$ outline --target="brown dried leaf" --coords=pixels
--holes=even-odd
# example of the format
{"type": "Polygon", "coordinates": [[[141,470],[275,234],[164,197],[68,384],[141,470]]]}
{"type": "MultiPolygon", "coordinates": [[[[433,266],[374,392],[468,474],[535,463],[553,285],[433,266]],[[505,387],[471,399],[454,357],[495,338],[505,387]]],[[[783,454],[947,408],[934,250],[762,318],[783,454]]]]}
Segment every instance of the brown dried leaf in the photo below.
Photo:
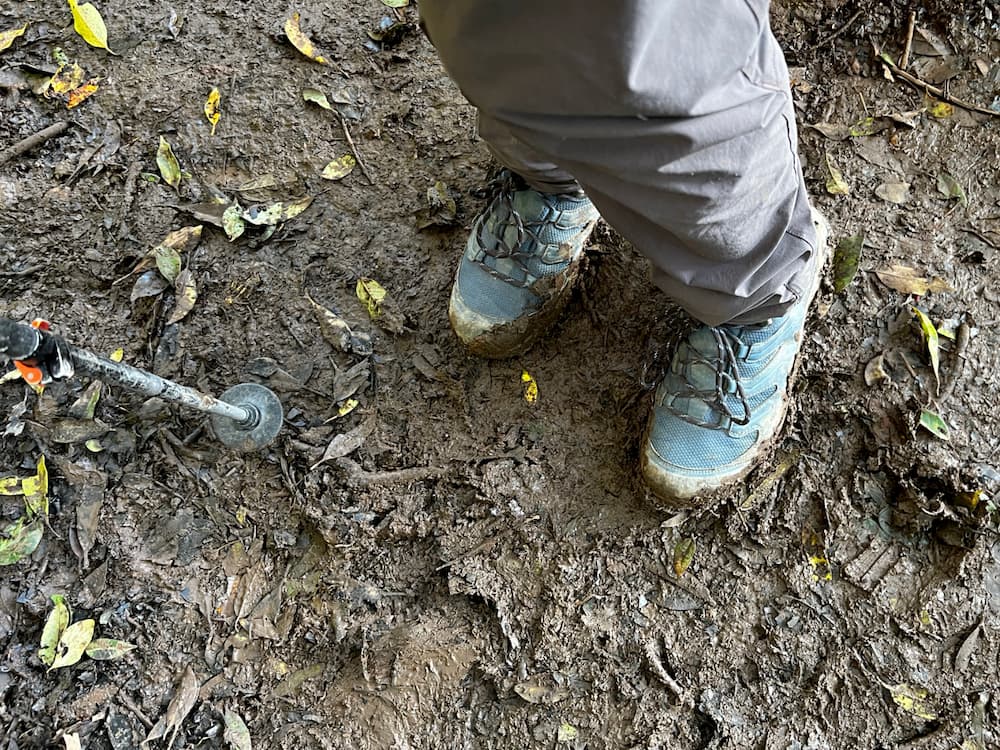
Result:
{"type": "Polygon", "coordinates": [[[189,269],[184,269],[177,277],[175,282],[176,300],[176,305],[173,312],[167,321],[167,325],[179,322],[189,314],[198,298],[197,286],[192,273],[189,269]]]}
{"type": "Polygon", "coordinates": [[[936,277],[929,279],[923,276],[914,268],[898,264],[894,264],[876,270],[875,274],[882,283],[893,290],[906,294],[913,294],[919,296],[926,294],[930,291],[937,292],[948,291],[952,289],[943,279],[936,277]]]}

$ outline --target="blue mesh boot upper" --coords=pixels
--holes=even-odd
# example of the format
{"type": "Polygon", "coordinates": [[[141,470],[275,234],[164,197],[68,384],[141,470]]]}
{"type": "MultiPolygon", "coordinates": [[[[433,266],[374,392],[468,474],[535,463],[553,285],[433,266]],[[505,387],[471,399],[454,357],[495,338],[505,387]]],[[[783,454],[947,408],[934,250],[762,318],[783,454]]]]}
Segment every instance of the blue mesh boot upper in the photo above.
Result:
{"type": "Polygon", "coordinates": [[[657,389],[642,455],[643,475],[653,492],[672,505],[691,505],[696,499],[707,497],[747,474],[776,438],[787,410],[790,381],[800,346],[808,308],[817,288],[826,251],[826,223],[818,219],[817,256],[813,284],[784,316],[756,326],[727,325],[697,328],[679,343],[665,375],[657,389]]]}
{"type": "Polygon", "coordinates": [[[478,354],[494,357],[513,356],[530,346],[555,320],[568,298],[571,286],[577,275],[584,245],[600,216],[592,203],[582,194],[544,194],[529,188],[517,175],[504,171],[496,184],[496,194],[475,222],[464,253],[460,261],[452,291],[449,314],[453,328],[460,339],[478,354]]]}

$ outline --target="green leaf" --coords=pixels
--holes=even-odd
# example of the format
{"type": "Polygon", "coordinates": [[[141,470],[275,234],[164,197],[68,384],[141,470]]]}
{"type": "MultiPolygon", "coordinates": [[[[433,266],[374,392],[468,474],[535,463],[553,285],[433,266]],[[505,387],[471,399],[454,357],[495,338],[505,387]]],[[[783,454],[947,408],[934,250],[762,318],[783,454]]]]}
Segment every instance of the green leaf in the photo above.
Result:
{"type": "Polygon", "coordinates": [[[12,565],[33,553],[38,546],[43,535],[44,527],[40,519],[28,523],[27,518],[22,516],[16,521],[5,528],[0,535],[0,566],[12,565]]]}
{"type": "Polygon", "coordinates": [[[226,208],[222,215],[222,227],[230,241],[234,241],[245,233],[246,224],[242,216],[243,209],[238,202],[234,202],[233,204],[226,208]]]}
{"type": "Polygon", "coordinates": [[[47,666],[51,666],[54,662],[56,657],[56,650],[61,636],[68,626],[71,616],[70,608],[66,605],[64,596],[54,593],[51,597],[54,607],[47,619],[42,633],[38,655],[41,662],[47,666]]]}
{"type": "Polygon", "coordinates": [[[968,206],[968,201],[967,196],[962,186],[958,182],[956,178],[947,173],[941,173],[937,179],[937,189],[945,198],[958,200],[962,206],[968,206]]]}
{"type": "Polygon", "coordinates": [[[182,261],[180,256],[176,249],[165,245],[159,245],[154,250],[155,261],[158,269],[167,281],[174,284],[181,270],[182,265],[182,261]]]}
{"type": "Polygon", "coordinates": [[[85,652],[88,657],[95,660],[112,660],[117,659],[137,648],[134,644],[125,641],[113,639],[102,638],[92,640],[86,648],[85,652]]]}
{"type": "Polygon", "coordinates": [[[225,726],[224,739],[236,750],[252,750],[252,745],[250,733],[243,719],[237,713],[227,709],[224,715],[225,726]]]}
{"type": "Polygon", "coordinates": [[[857,272],[865,237],[863,231],[853,236],[842,239],[838,244],[834,254],[833,265],[833,287],[835,293],[840,293],[849,286],[857,272]]]}
{"type": "Polygon", "coordinates": [[[942,417],[935,413],[926,409],[921,409],[919,424],[937,437],[946,441],[950,440],[950,432],[948,427],[942,417]]]}
{"type": "Polygon", "coordinates": [[[673,565],[674,571],[679,578],[685,573],[693,560],[695,554],[696,548],[694,540],[690,538],[684,538],[677,542],[674,549],[673,558],[673,565]]]}
{"type": "Polygon", "coordinates": [[[303,100],[307,102],[313,103],[327,110],[332,110],[333,108],[325,94],[319,90],[311,88],[307,88],[302,91],[303,100]]]}
{"type": "Polygon", "coordinates": [[[939,362],[940,358],[939,349],[939,336],[936,328],[927,315],[914,306],[912,309],[918,318],[924,339],[926,343],[933,372],[936,380],[939,384],[939,362]]]}
{"type": "Polygon", "coordinates": [[[242,212],[242,218],[253,225],[265,225],[274,226],[297,216],[307,209],[314,199],[310,195],[298,200],[290,202],[278,202],[265,206],[258,205],[250,206],[242,212]]]}
{"type": "Polygon", "coordinates": [[[56,656],[50,667],[50,671],[75,664],[81,659],[87,647],[92,641],[96,622],[92,619],[87,619],[72,624],[63,631],[56,648],[56,656]]]}
{"type": "Polygon", "coordinates": [[[176,189],[179,185],[181,178],[181,171],[179,163],[173,152],[169,143],[161,136],[156,156],[156,162],[160,173],[163,179],[167,184],[176,189]]]}
{"type": "Polygon", "coordinates": [[[859,121],[854,125],[850,127],[849,134],[853,137],[858,137],[869,136],[877,132],[877,130],[874,117],[866,117],[859,121]]]}

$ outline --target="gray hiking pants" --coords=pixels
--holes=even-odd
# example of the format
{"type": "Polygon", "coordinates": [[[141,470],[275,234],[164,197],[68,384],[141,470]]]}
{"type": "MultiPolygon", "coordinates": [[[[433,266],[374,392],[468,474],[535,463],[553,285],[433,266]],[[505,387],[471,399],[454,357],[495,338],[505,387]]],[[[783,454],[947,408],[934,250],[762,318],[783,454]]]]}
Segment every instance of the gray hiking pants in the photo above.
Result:
{"type": "Polygon", "coordinates": [[[759,322],[782,314],[803,292],[816,265],[815,236],[796,148],[796,129],[785,60],[768,24],[768,0],[530,0],[420,0],[421,18],[444,66],[479,113],[479,132],[498,160],[544,193],[584,189],[606,221],[652,261],[655,283],[694,318],[710,325],[759,322]]]}

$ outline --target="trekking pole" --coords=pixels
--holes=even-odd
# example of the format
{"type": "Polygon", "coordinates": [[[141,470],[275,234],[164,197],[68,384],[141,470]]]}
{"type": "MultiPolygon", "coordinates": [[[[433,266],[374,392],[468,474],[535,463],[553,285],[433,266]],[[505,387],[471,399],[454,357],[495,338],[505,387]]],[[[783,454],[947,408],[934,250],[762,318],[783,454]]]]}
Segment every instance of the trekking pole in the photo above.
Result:
{"type": "Polygon", "coordinates": [[[48,331],[48,324],[37,320],[31,325],[0,318],[0,360],[12,359],[26,381],[33,384],[72,377],[76,370],[92,377],[112,381],[125,388],[150,397],[158,397],[210,415],[215,434],[227,447],[244,452],[262,449],[275,439],[283,423],[283,410],[280,400],[270,389],[256,383],[244,383],[229,388],[218,398],[179,384],[144,370],[97,355],[71,345],[48,331]]]}

